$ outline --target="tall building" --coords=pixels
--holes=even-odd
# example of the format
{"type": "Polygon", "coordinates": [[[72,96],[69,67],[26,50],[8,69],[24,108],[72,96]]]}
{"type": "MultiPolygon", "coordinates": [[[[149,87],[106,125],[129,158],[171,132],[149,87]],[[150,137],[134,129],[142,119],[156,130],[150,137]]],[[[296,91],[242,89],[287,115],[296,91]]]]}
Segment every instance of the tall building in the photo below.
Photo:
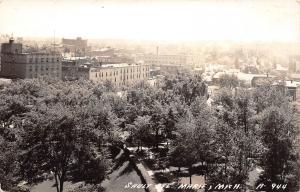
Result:
{"type": "Polygon", "coordinates": [[[109,81],[116,86],[120,86],[124,85],[129,86],[133,85],[141,81],[147,80],[149,78],[150,74],[149,67],[148,65],[140,64],[132,64],[122,63],[120,64],[111,64],[103,65],[100,67],[94,67],[90,68],[89,75],[89,80],[96,83],[98,82],[102,82],[109,81]]]}
{"type": "Polygon", "coordinates": [[[2,77],[15,79],[22,78],[20,79],[29,78],[36,78],[42,76],[47,76],[53,78],[61,78],[61,54],[52,52],[44,52],[22,53],[22,43],[14,43],[14,39],[9,39],[9,43],[5,43],[1,44],[1,67],[0,76],[2,77]]]}

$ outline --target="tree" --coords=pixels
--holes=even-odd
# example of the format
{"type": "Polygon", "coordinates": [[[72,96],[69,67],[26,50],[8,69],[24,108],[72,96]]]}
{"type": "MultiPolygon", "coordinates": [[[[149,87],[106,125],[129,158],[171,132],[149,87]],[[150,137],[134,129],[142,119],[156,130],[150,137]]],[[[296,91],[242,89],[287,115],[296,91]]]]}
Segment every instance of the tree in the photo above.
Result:
{"type": "Polygon", "coordinates": [[[17,145],[15,142],[10,142],[6,140],[1,136],[0,137],[0,183],[3,190],[11,190],[18,182],[18,177],[16,177],[16,176],[18,172],[17,155],[16,151],[18,150],[17,145]]]}
{"type": "Polygon", "coordinates": [[[129,124],[127,125],[127,129],[130,130],[132,137],[137,139],[138,145],[138,151],[141,146],[141,150],[142,148],[142,143],[146,143],[145,142],[150,135],[150,116],[138,116],[133,123],[134,124],[129,124]]]}
{"type": "Polygon", "coordinates": [[[151,127],[154,132],[155,136],[154,141],[155,141],[155,145],[156,149],[158,149],[160,140],[159,139],[159,135],[160,131],[162,131],[165,127],[165,119],[166,111],[164,110],[164,106],[159,102],[154,102],[154,103],[151,107],[151,127]]]}
{"type": "Polygon", "coordinates": [[[248,178],[248,173],[252,167],[250,162],[259,155],[262,148],[257,128],[255,121],[255,112],[254,107],[255,105],[253,101],[251,92],[245,89],[240,89],[236,90],[235,94],[228,88],[224,88],[215,98],[214,104],[216,105],[216,113],[215,115],[217,118],[215,126],[216,132],[216,156],[219,162],[224,165],[224,169],[222,170],[215,169],[211,179],[211,181],[217,183],[223,180],[229,183],[237,183],[242,184],[244,189],[246,189],[245,185],[248,178]]]}
{"type": "Polygon", "coordinates": [[[21,170],[22,176],[30,182],[34,183],[40,180],[42,174],[52,172],[54,175],[57,192],[62,192],[64,188],[64,184],[70,172],[76,168],[81,170],[82,180],[93,183],[102,181],[107,170],[107,167],[105,161],[106,156],[97,146],[95,142],[97,139],[97,135],[91,130],[87,129],[82,124],[83,119],[69,108],[60,104],[55,104],[54,106],[48,107],[39,106],[39,109],[36,109],[28,114],[22,124],[25,130],[20,148],[23,151],[20,156],[21,170]],[[98,178],[90,178],[91,171],[97,171],[98,178]],[[93,169],[88,168],[93,166],[93,169]]]}
{"type": "Polygon", "coordinates": [[[234,75],[224,74],[225,75],[221,75],[220,78],[220,85],[221,87],[225,87],[231,89],[233,89],[239,86],[240,82],[237,77],[238,76],[234,75]]]}
{"type": "Polygon", "coordinates": [[[94,184],[100,182],[104,179],[109,167],[108,155],[105,146],[112,135],[115,125],[113,115],[110,114],[111,110],[104,105],[99,103],[102,101],[93,93],[91,85],[84,82],[53,82],[46,80],[33,81],[25,82],[21,81],[21,84],[25,83],[30,89],[15,88],[8,91],[13,93],[21,91],[20,97],[27,103],[31,104],[29,109],[25,110],[22,114],[12,119],[12,123],[16,130],[20,130],[20,139],[18,147],[20,151],[18,160],[20,165],[20,173],[21,177],[31,183],[35,183],[44,180],[43,174],[53,173],[56,185],[56,191],[61,192],[64,190],[64,183],[67,179],[74,180],[79,180],[94,184]]]}
{"type": "Polygon", "coordinates": [[[299,161],[299,157],[296,150],[295,142],[298,128],[296,124],[296,116],[295,112],[292,108],[271,106],[263,111],[260,118],[260,122],[262,130],[262,139],[265,150],[264,150],[260,160],[260,164],[264,171],[260,178],[260,182],[263,181],[267,185],[265,189],[267,191],[272,191],[271,185],[272,183],[283,184],[287,184],[287,189],[281,191],[299,191],[299,165],[297,161],[299,161]]]}
{"type": "Polygon", "coordinates": [[[196,126],[194,118],[190,112],[188,112],[185,116],[179,120],[176,126],[177,126],[178,133],[179,133],[174,142],[172,143],[171,148],[170,154],[171,158],[170,157],[171,162],[169,163],[179,166],[179,170],[181,166],[187,166],[189,171],[190,184],[192,184],[192,172],[193,164],[197,162],[199,159],[199,155],[197,150],[194,150],[198,147],[195,135],[196,126]],[[174,161],[181,161],[179,162],[175,162],[174,164],[174,161]]]}

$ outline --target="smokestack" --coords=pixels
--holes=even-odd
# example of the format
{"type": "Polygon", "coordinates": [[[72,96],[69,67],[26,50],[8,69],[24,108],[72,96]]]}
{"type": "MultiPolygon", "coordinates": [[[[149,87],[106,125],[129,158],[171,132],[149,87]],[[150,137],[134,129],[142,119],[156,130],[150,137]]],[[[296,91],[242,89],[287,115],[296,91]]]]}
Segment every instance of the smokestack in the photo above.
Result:
{"type": "Polygon", "coordinates": [[[159,51],[159,46],[157,46],[156,49],[156,54],[158,57],[159,51]]]}

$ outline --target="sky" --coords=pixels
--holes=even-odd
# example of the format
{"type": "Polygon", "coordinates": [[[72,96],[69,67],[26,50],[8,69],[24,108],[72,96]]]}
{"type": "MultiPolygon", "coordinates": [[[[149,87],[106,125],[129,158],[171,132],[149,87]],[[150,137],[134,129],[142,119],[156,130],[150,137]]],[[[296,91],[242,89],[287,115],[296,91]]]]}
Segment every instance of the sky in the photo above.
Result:
{"type": "Polygon", "coordinates": [[[84,38],[149,40],[182,41],[207,41],[211,40],[216,41],[255,41],[298,42],[300,39],[300,5],[294,0],[160,0],[162,1],[154,0],[0,0],[0,33],[24,37],[51,37],[55,35],[57,37],[74,38],[80,36],[84,38]]]}

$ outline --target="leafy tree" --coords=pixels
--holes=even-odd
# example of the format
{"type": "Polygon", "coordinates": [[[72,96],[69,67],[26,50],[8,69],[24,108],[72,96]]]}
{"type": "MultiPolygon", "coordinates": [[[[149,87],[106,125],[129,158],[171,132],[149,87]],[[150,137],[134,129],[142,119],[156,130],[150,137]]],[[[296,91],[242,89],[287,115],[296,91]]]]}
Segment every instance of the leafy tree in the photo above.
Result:
{"type": "Polygon", "coordinates": [[[159,142],[160,142],[159,138],[159,134],[164,128],[165,130],[165,119],[166,111],[164,110],[164,106],[159,103],[160,102],[155,102],[151,108],[151,127],[153,131],[155,136],[154,140],[155,142],[155,146],[157,150],[158,148],[159,142]]]}
{"type": "Polygon", "coordinates": [[[171,162],[169,163],[179,166],[179,167],[184,166],[188,167],[190,180],[190,184],[192,184],[192,172],[193,164],[197,162],[199,160],[198,155],[199,155],[197,150],[195,150],[198,146],[196,140],[195,133],[194,135],[196,128],[195,120],[194,118],[190,112],[188,112],[183,118],[179,119],[179,120],[176,126],[178,127],[177,129],[179,134],[178,135],[173,143],[172,142],[170,154],[171,158],[170,157],[171,162]],[[175,162],[178,161],[180,162],[175,162]]]}
{"type": "Polygon", "coordinates": [[[101,155],[101,150],[93,143],[97,136],[90,130],[81,127],[81,122],[83,119],[74,114],[71,109],[60,104],[49,107],[40,107],[27,115],[25,121],[22,125],[26,131],[24,133],[22,143],[20,147],[23,152],[20,154],[21,172],[23,177],[29,181],[34,183],[39,181],[43,173],[53,172],[55,180],[57,192],[62,192],[64,188],[64,184],[70,171],[77,168],[80,169],[78,166],[85,166],[81,169],[82,179],[88,182],[100,182],[104,177],[107,168],[104,162],[105,156],[101,155]],[[96,175],[91,172],[96,170],[99,171],[96,175]],[[98,176],[90,179],[91,175],[98,176]],[[86,164],[80,162],[85,159],[86,164]],[[91,169],[88,167],[94,167],[91,169]]]}
{"type": "Polygon", "coordinates": [[[12,125],[13,129],[19,132],[18,148],[19,150],[17,155],[20,167],[20,175],[29,182],[34,183],[43,180],[43,174],[52,172],[54,175],[57,191],[62,192],[64,188],[64,182],[68,179],[78,179],[74,173],[80,169],[80,179],[92,183],[100,183],[104,178],[109,166],[107,159],[107,154],[103,145],[107,143],[107,139],[111,136],[115,126],[114,120],[110,119],[114,115],[109,115],[111,110],[100,111],[92,110],[92,105],[100,109],[105,108],[99,101],[93,94],[90,84],[84,84],[84,82],[53,82],[46,80],[32,80],[28,81],[20,81],[5,91],[5,95],[13,95],[18,94],[20,104],[14,105],[18,101],[9,96],[8,101],[13,105],[7,105],[7,108],[12,109],[13,116],[8,116],[11,122],[7,125],[12,125]],[[18,114],[15,109],[23,109],[18,114]],[[89,107],[95,116],[88,112],[89,107]],[[101,137],[101,145],[98,144],[101,137]],[[17,108],[11,106],[22,106],[17,108]],[[104,122],[99,125],[99,121],[104,122]],[[23,89],[24,85],[27,89],[23,89]]]}
{"type": "Polygon", "coordinates": [[[239,86],[240,82],[237,77],[238,76],[234,75],[224,74],[225,75],[221,75],[219,81],[220,81],[220,85],[221,87],[225,87],[231,89],[233,89],[239,86]]]}
{"type": "Polygon", "coordinates": [[[132,137],[136,139],[138,144],[138,150],[139,150],[141,146],[141,150],[142,148],[142,143],[145,143],[147,139],[150,135],[150,116],[138,116],[133,123],[134,124],[129,124],[127,125],[127,129],[130,130],[132,137]]]}
{"type": "Polygon", "coordinates": [[[272,106],[264,110],[261,115],[260,119],[262,131],[262,139],[265,150],[264,150],[260,160],[260,164],[264,171],[261,176],[260,181],[262,181],[268,186],[264,189],[267,191],[272,191],[271,185],[272,183],[283,184],[287,184],[287,189],[281,191],[299,191],[299,169],[297,149],[296,150],[295,142],[298,128],[296,124],[296,116],[295,112],[292,108],[288,108],[272,106]]]}
{"type": "Polygon", "coordinates": [[[224,165],[224,168],[217,167],[210,177],[210,181],[217,183],[223,180],[229,183],[237,183],[242,184],[245,189],[245,184],[248,178],[248,173],[252,167],[251,160],[253,157],[257,157],[262,148],[257,128],[254,118],[256,113],[255,113],[253,100],[249,91],[244,89],[237,89],[235,93],[228,89],[224,88],[220,92],[215,98],[214,104],[216,105],[216,111],[217,123],[215,124],[216,134],[216,156],[219,162],[224,165]]]}
{"type": "Polygon", "coordinates": [[[0,137],[0,184],[2,184],[0,188],[4,190],[9,190],[13,188],[16,184],[18,181],[18,177],[16,177],[16,176],[18,172],[17,155],[16,151],[18,150],[17,148],[17,144],[14,142],[10,142],[6,140],[1,136],[0,137]]]}

